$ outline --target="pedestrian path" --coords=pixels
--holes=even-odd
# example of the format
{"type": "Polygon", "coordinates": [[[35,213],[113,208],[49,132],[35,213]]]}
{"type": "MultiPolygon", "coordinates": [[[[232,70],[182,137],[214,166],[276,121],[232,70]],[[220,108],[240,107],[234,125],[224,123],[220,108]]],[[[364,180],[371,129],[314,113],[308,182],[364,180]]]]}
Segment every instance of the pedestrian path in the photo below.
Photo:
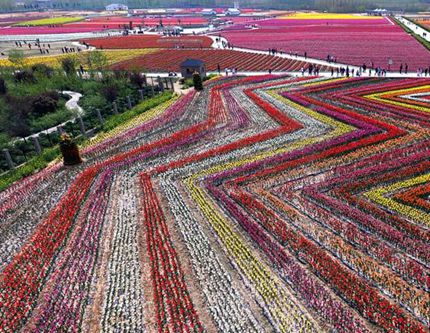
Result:
{"type": "Polygon", "coordinates": [[[403,24],[414,32],[414,34],[418,35],[422,38],[429,42],[430,42],[430,33],[429,31],[424,29],[416,24],[403,17],[399,17],[401,16],[395,18],[398,20],[403,24]]]}

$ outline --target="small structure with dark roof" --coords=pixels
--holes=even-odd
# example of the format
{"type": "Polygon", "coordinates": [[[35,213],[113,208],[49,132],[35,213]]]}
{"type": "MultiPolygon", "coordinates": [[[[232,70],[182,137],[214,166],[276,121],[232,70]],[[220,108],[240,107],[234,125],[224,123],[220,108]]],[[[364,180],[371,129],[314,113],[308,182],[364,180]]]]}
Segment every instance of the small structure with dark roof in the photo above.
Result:
{"type": "Polygon", "coordinates": [[[195,72],[199,73],[202,78],[206,77],[206,72],[205,65],[203,61],[198,59],[188,59],[183,62],[180,65],[182,77],[187,78],[185,79],[192,78],[193,73],[195,72]]]}

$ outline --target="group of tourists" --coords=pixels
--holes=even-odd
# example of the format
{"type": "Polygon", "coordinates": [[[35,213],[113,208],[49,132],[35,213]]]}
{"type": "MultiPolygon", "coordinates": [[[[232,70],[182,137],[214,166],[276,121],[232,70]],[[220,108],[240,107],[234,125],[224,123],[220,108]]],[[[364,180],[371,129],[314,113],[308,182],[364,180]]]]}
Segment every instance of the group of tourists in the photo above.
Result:
{"type": "Polygon", "coordinates": [[[83,51],[80,49],[82,48],[68,47],[64,47],[61,49],[63,54],[66,53],[66,54],[69,53],[74,53],[83,51]]]}
{"type": "Polygon", "coordinates": [[[49,54],[50,52],[51,46],[49,43],[45,44],[46,43],[41,44],[40,40],[38,39],[33,43],[25,41],[15,41],[15,46],[18,48],[22,48],[25,46],[27,46],[31,51],[33,48],[33,47],[39,50],[40,54],[49,54]]]}
{"type": "Polygon", "coordinates": [[[313,75],[315,76],[319,75],[320,69],[317,65],[311,64],[310,64],[306,70],[304,67],[301,67],[301,73],[303,77],[307,71],[309,76],[313,75]]]}

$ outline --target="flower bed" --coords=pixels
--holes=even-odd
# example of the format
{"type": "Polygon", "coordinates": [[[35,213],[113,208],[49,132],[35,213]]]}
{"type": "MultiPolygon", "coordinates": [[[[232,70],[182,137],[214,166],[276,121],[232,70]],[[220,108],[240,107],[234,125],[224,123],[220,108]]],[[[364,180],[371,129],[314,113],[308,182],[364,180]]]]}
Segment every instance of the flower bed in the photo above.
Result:
{"type": "Polygon", "coordinates": [[[282,332],[427,332],[430,321],[429,191],[429,106],[420,98],[430,91],[430,80],[362,78],[328,80],[315,77],[292,77],[268,75],[257,77],[227,77],[207,81],[203,90],[166,102],[90,142],[82,151],[84,163],[67,170],[56,164],[0,193],[1,233],[0,327],[5,331],[34,332],[68,330],[190,332],[214,331],[231,332],[277,331],[282,332]],[[53,207],[49,212],[36,214],[32,206],[45,200],[53,207]]]}

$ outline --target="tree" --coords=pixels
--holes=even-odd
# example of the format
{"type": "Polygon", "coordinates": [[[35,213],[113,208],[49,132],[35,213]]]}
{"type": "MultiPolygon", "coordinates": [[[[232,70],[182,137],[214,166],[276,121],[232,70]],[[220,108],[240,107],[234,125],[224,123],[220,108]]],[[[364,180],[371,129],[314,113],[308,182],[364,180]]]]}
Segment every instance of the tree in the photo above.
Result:
{"type": "Polygon", "coordinates": [[[0,3],[0,10],[5,11],[13,10],[15,6],[15,1],[11,0],[2,0],[0,3]]]}
{"type": "Polygon", "coordinates": [[[104,73],[104,72],[107,68],[109,63],[107,57],[104,52],[98,50],[94,51],[88,52],[87,59],[88,68],[93,71],[95,70],[96,71],[102,74],[104,73]]]}
{"type": "Polygon", "coordinates": [[[8,59],[15,67],[21,68],[24,66],[25,60],[25,55],[23,50],[12,50],[9,52],[8,59]]]}
{"type": "Polygon", "coordinates": [[[144,75],[143,75],[139,72],[132,72],[130,75],[130,83],[136,86],[140,89],[142,89],[144,85],[146,80],[144,75]]]}
{"type": "Polygon", "coordinates": [[[71,57],[67,57],[61,60],[61,66],[66,75],[71,76],[75,76],[76,74],[76,60],[75,58],[70,56],[71,57]]]}
{"type": "Polygon", "coordinates": [[[193,84],[196,91],[200,91],[203,90],[203,86],[202,79],[199,73],[198,72],[194,72],[193,77],[193,84]]]}

